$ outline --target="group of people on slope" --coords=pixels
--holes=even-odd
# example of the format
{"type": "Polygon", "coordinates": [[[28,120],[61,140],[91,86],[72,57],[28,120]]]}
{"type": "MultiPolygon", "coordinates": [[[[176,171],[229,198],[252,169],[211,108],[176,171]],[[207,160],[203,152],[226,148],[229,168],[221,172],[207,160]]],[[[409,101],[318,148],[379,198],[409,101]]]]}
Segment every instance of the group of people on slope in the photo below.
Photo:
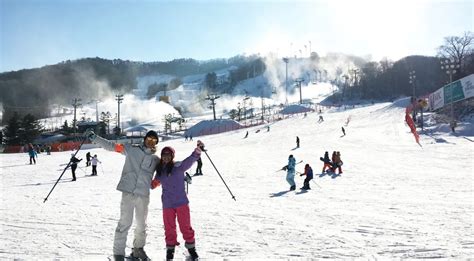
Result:
{"type": "MultiPolygon", "coordinates": [[[[290,191],[292,191],[296,189],[296,184],[294,178],[295,178],[296,170],[295,171],[296,164],[296,160],[294,156],[293,155],[289,155],[288,162],[288,164],[281,169],[287,171],[286,181],[290,184],[290,191]]],[[[300,176],[306,176],[303,187],[300,189],[307,190],[311,189],[309,183],[313,178],[313,173],[312,169],[309,164],[305,165],[304,173],[300,173],[300,176]]]]}
{"type": "Polygon", "coordinates": [[[343,172],[341,166],[342,168],[343,163],[341,159],[341,155],[339,151],[333,151],[331,158],[330,160],[329,156],[328,151],[326,151],[323,158],[322,156],[320,159],[324,164],[322,169],[322,173],[324,173],[327,171],[333,173],[337,172],[336,171],[337,168],[339,172],[338,174],[342,174],[343,172]]]}
{"type": "MultiPolygon", "coordinates": [[[[335,173],[337,169],[341,175],[342,173],[342,167],[343,163],[341,159],[341,155],[339,151],[334,151],[330,160],[327,150],[322,158],[321,156],[320,160],[324,162],[322,173],[325,173],[327,169],[330,173],[335,173]]],[[[296,184],[294,179],[296,172],[295,168],[297,163],[295,158],[293,155],[289,155],[288,164],[281,169],[287,171],[286,181],[290,184],[290,191],[295,190],[296,188],[296,184]]],[[[300,176],[306,176],[305,178],[303,187],[300,189],[307,190],[311,189],[309,183],[313,178],[313,170],[309,164],[305,164],[304,173],[300,173],[300,176]]]]}
{"type": "MultiPolygon", "coordinates": [[[[92,166],[92,171],[91,176],[97,176],[97,167],[98,163],[102,163],[98,158],[97,154],[95,154],[92,158],[90,152],[86,152],[86,167],[91,166],[92,166]]],[[[77,153],[71,153],[70,164],[72,176],[72,181],[76,181],[76,172],[75,172],[78,166],[78,163],[82,161],[82,159],[75,158],[76,154],[77,153]]]]}
{"type": "Polygon", "coordinates": [[[197,145],[189,156],[181,162],[174,162],[175,153],[174,149],[168,146],[163,148],[159,157],[155,154],[158,141],[158,134],[154,131],[149,131],[144,138],[143,143],[139,145],[123,144],[117,144],[97,136],[91,130],[85,134],[92,142],[99,145],[106,150],[119,152],[126,155],[121,177],[117,189],[122,192],[122,198],[120,206],[120,218],[115,233],[113,250],[114,260],[125,260],[125,250],[128,231],[132,225],[134,211],[136,220],[136,225],[131,256],[136,259],[149,260],[144,248],[146,241],[146,222],[150,197],[150,190],[161,186],[162,190],[163,218],[165,234],[166,252],[166,259],[171,261],[174,257],[175,247],[179,245],[177,238],[176,225],[177,220],[187,248],[190,255],[190,260],[197,260],[198,256],[195,246],[195,233],[191,225],[189,202],[185,190],[185,173],[200,157],[201,153],[204,149],[204,145],[201,141],[197,141],[197,145]]]}

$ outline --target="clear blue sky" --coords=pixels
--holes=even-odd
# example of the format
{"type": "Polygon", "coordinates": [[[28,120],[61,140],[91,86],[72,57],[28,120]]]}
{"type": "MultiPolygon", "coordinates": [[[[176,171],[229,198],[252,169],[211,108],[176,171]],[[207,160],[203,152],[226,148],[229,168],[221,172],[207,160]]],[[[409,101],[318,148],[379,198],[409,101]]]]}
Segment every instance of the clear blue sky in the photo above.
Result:
{"type": "Polygon", "coordinates": [[[311,41],[311,50],[323,55],[327,52],[338,52],[363,56],[370,55],[375,61],[385,57],[396,60],[408,55],[435,55],[437,47],[443,43],[443,38],[447,36],[461,36],[466,31],[473,31],[474,0],[392,0],[370,0],[268,1],[239,1],[235,0],[209,1],[200,1],[72,0],[0,0],[0,72],[39,67],[71,59],[95,57],[141,61],[166,61],[178,58],[193,58],[201,60],[230,57],[239,54],[276,52],[280,55],[308,54],[311,41]]]}

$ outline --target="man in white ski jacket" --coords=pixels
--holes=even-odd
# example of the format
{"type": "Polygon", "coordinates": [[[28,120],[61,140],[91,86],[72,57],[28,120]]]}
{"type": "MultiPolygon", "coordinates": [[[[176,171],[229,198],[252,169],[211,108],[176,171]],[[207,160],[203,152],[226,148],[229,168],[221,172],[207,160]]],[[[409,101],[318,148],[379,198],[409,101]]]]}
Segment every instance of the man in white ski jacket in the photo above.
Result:
{"type": "Polygon", "coordinates": [[[126,155],[125,162],[117,189],[122,192],[120,212],[120,219],[116,228],[114,240],[113,252],[115,260],[124,260],[125,254],[126,243],[128,232],[133,222],[133,216],[134,210],[136,217],[136,227],[134,235],[132,257],[144,260],[148,259],[144,250],[144,246],[146,242],[146,221],[148,210],[150,191],[153,174],[159,161],[159,157],[155,154],[158,141],[158,134],[154,131],[150,131],[146,134],[143,144],[136,146],[129,144],[117,144],[95,135],[92,131],[87,131],[86,136],[94,143],[109,151],[115,151],[126,155]]]}

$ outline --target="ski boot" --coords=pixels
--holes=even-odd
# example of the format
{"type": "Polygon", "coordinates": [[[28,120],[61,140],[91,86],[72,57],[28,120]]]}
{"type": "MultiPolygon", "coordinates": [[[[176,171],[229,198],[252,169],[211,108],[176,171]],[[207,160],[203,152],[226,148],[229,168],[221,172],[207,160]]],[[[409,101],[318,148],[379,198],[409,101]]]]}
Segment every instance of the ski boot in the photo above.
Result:
{"type": "Polygon", "coordinates": [[[114,259],[112,260],[117,261],[125,261],[125,257],[122,255],[114,255],[113,257],[114,259]]]}
{"type": "Polygon", "coordinates": [[[131,252],[130,257],[134,260],[141,260],[145,261],[146,260],[150,260],[150,259],[147,255],[143,248],[132,248],[132,254],[131,252]]]}
{"type": "Polygon", "coordinates": [[[171,248],[167,248],[166,255],[166,260],[169,261],[173,260],[174,258],[175,248],[173,247],[169,247],[171,248]]]}
{"type": "Polygon", "coordinates": [[[188,251],[190,255],[190,260],[194,261],[199,260],[199,257],[196,251],[195,247],[191,247],[193,248],[189,248],[188,251]]]}
{"type": "Polygon", "coordinates": [[[296,186],[294,185],[290,187],[290,191],[292,191],[296,189],[296,186]]]}

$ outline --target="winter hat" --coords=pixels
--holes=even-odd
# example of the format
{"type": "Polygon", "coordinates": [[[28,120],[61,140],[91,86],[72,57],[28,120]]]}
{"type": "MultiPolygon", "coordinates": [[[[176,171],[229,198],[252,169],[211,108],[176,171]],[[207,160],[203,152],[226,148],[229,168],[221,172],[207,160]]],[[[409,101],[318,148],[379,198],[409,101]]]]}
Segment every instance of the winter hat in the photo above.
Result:
{"type": "Polygon", "coordinates": [[[161,155],[169,153],[167,154],[171,154],[173,160],[175,155],[175,151],[172,147],[166,146],[168,147],[164,147],[161,152],[161,155]]]}
{"type": "Polygon", "coordinates": [[[153,137],[157,139],[158,141],[158,135],[155,131],[151,130],[149,131],[148,131],[144,138],[145,139],[148,137],[153,137]]]}

